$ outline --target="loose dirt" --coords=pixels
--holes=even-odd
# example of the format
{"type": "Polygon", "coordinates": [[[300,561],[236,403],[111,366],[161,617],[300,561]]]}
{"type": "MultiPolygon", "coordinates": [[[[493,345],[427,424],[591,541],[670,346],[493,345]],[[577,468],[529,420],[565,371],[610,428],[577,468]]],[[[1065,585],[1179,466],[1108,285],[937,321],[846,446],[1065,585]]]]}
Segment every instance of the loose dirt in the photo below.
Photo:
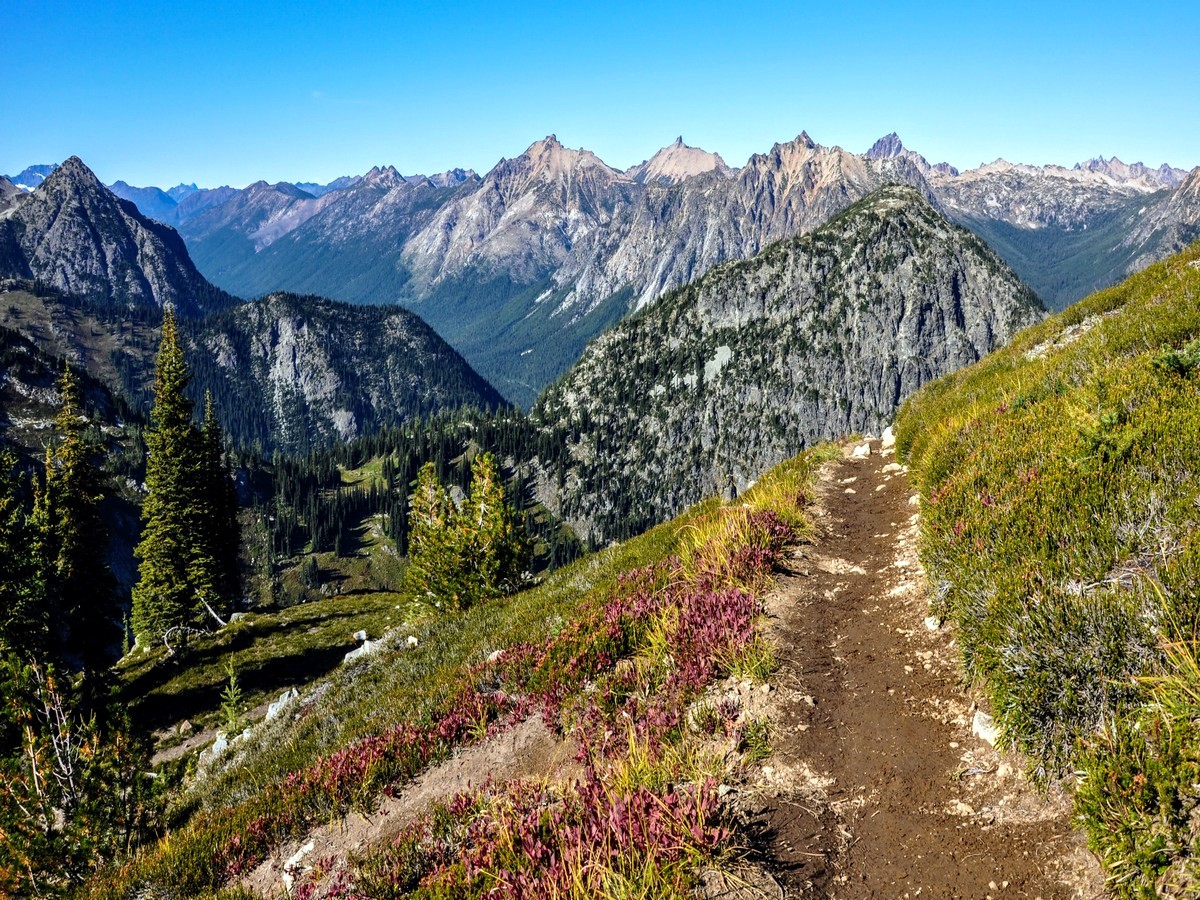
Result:
{"type": "Polygon", "coordinates": [[[772,756],[765,764],[752,810],[765,847],[766,864],[787,897],[1057,898],[1103,896],[1101,870],[1071,826],[1070,801],[1057,789],[1039,795],[1023,776],[1020,760],[999,753],[971,732],[976,710],[970,693],[962,685],[952,633],[929,620],[924,581],[916,555],[917,506],[906,473],[877,442],[865,459],[847,455],[823,468],[815,508],[819,539],[798,549],[767,603],[781,662],[767,711],[773,723],[772,756]]]}

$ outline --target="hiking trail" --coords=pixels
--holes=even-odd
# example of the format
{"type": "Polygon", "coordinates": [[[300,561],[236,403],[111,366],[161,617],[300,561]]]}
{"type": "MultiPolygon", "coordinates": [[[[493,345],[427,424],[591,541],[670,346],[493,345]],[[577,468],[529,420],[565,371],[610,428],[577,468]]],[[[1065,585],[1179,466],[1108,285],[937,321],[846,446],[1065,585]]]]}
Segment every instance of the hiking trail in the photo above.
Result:
{"type": "Polygon", "coordinates": [[[1072,827],[1070,799],[1056,788],[1040,795],[1023,775],[1021,759],[997,751],[973,731],[974,724],[986,725],[962,679],[952,630],[928,617],[925,581],[916,554],[918,500],[891,449],[873,441],[868,456],[853,456],[851,448],[821,469],[813,511],[818,537],[797,548],[766,603],[780,662],[767,710],[772,720],[772,754],[762,769],[765,786],[755,815],[766,845],[767,865],[786,897],[1059,898],[1104,896],[1100,867],[1072,827]]]}

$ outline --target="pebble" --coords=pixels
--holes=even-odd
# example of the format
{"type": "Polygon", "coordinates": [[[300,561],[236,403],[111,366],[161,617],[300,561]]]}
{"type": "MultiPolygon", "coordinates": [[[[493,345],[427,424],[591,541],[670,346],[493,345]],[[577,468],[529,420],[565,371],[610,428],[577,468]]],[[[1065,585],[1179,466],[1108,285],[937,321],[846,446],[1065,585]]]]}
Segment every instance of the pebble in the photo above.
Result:
{"type": "Polygon", "coordinates": [[[998,735],[998,732],[992,716],[978,709],[975,712],[972,724],[972,730],[973,734],[989,744],[994,746],[998,735]]]}

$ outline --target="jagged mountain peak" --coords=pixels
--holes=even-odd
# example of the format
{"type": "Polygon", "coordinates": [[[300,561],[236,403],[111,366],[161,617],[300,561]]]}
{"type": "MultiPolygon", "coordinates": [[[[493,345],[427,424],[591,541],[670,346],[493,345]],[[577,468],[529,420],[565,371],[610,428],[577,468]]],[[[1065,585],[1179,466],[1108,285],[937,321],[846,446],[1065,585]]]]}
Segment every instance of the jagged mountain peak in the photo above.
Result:
{"type": "Polygon", "coordinates": [[[1176,187],[1185,179],[1187,173],[1165,163],[1157,168],[1151,168],[1139,161],[1128,165],[1114,155],[1106,159],[1103,154],[1073,166],[1074,170],[1094,172],[1107,176],[1119,183],[1146,186],[1151,188],[1176,187]]]}
{"type": "Polygon", "coordinates": [[[651,158],[628,170],[625,174],[638,183],[676,184],[691,177],[713,171],[729,176],[732,172],[720,155],[687,145],[680,135],[673,143],[661,149],[651,158]]]}
{"type": "Polygon", "coordinates": [[[410,179],[406,178],[392,165],[375,166],[365,174],[357,184],[351,187],[357,188],[362,187],[388,191],[405,184],[409,183],[410,179]]]}
{"type": "Polygon", "coordinates": [[[882,159],[895,157],[901,155],[906,149],[895,131],[877,140],[867,152],[866,157],[873,159],[882,159]]]}

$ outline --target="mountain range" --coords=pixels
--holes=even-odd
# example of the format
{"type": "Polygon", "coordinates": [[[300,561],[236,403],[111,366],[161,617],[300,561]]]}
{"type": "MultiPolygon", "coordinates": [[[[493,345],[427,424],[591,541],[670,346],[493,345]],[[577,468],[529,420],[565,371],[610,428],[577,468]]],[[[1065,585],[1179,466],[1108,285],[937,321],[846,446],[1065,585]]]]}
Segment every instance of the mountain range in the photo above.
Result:
{"type": "Polygon", "coordinates": [[[913,186],[947,217],[983,238],[1055,310],[1200,236],[1199,172],[1097,157],[1072,167],[1019,165],[1000,160],[963,172],[907,149],[893,132],[861,154],[819,145],[804,133],[735,168],[713,153],[676,141],[636,166],[620,172],[589,151],[566,148],[552,134],[482,176],[458,168],[433,177],[402,176],[391,166],[321,184],[256,183],[245,188],[186,191],[171,209],[169,192],[117,184],[113,188],[180,229],[199,270],[227,291],[247,298],[282,289],[366,304],[401,304],[418,312],[508,398],[525,406],[576,360],[588,341],[619,320],[726,260],[749,258],[774,241],[810,231],[885,183],[913,186]]]}
{"type": "Polygon", "coordinates": [[[143,216],[134,204],[114,196],[77,157],[55,168],[33,192],[0,191],[0,286],[6,301],[0,324],[45,350],[78,363],[144,410],[153,376],[154,352],[163,306],[174,307],[189,346],[195,399],[212,390],[226,431],[239,445],[298,453],[458,406],[495,409],[505,403],[499,394],[417,316],[404,309],[343,304],[317,297],[275,293],[247,303],[213,286],[196,269],[175,229],[143,216]]]}

